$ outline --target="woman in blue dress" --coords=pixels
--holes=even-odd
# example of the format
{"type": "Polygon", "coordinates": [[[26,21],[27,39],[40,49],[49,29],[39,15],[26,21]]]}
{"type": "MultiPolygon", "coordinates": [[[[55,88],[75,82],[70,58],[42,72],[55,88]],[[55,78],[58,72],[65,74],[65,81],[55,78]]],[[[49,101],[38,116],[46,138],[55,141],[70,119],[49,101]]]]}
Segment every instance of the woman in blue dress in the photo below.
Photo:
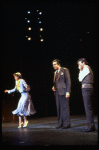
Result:
{"type": "Polygon", "coordinates": [[[10,90],[5,90],[4,92],[9,94],[15,92],[15,91],[19,91],[21,94],[21,96],[19,100],[18,105],[16,110],[12,111],[13,114],[15,115],[15,114],[19,116],[19,124],[18,128],[21,128],[23,123],[22,120],[22,115],[24,119],[24,123],[23,127],[27,127],[28,121],[26,116],[29,116],[35,114],[36,112],[33,105],[31,98],[31,97],[28,91],[30,90],[30,88],[27,84],[24,79],[23,80],[20,72],[18,72],[13,74],[14,76],[15,81],[15,85],[14,89],[10,90]]]}

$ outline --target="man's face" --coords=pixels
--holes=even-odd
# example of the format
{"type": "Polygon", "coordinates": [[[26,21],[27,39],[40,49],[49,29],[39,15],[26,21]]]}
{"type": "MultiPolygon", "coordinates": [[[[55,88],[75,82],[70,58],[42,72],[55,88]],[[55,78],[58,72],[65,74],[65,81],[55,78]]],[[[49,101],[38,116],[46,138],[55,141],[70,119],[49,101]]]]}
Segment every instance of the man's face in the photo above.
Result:
{"type": "Polygon", "coordinates": [[[60,65],[57,64],[57,62],[53,62],[53,68],[56,70],[58,70],[60,66],[60,65]]]}
{"type": "Polygon", "coordinates": [[[85,63],[83,62],[82,64],[81,61],[79,61],[78,64],[78,68],[81,70],[83,70],[85,63]]]}

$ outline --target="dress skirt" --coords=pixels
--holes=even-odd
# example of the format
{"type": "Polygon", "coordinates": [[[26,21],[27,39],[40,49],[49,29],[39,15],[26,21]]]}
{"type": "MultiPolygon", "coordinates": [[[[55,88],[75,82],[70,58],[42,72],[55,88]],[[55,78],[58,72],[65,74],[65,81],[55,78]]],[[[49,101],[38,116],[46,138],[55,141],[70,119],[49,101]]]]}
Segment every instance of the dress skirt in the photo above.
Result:
{"type": "Polygon", "coordinates": [[[27,92],[23,92],[22,91],[21,96],[19,100],[18,105],[16,110],[12,111],[13,114],[15,115],[15,114],[19,116],[29,116],[35,114],[36,112],[34,108],[33,103],[31,99],[31,95],[27,92]]]}

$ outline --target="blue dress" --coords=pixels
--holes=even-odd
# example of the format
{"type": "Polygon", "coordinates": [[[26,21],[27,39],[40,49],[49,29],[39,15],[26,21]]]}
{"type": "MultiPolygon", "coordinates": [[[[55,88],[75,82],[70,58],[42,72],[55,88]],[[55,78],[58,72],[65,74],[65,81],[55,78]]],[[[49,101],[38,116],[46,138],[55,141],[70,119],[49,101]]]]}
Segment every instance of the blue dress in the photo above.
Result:
{"type": "MultiPolygon", "coordinates": [[[[19,100],[18,105],[16,110],[12,111],[13,114],[15,115],[15,114],[19,116],[28,116],[32,115],[36,113],[36,110],[34,108],[33,101],[32,103],[31,96],[27,90],[26,92],[27,85],[25,81],[26,80],[20,79],[19,86],[19,91],[21,94],[21,96],[19,100]]],[[[9,94],[15,92],[17,89],[15,84],[15,88],[11,90],[8,90],[8,92],[9,94]]]]}

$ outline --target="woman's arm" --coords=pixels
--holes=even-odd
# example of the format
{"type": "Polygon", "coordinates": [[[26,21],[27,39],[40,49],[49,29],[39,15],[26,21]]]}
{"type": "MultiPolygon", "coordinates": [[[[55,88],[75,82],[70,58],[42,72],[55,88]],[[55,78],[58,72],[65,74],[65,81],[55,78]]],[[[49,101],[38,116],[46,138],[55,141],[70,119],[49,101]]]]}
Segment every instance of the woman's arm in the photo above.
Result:
{"type": "Polygon", "coordinates": [[[3,92],[7,93],[7,91],[9,95],[10,94],[16,91],[16,87],[15,85],[14,89],[10,90],[6,90],[3,92]]]}

